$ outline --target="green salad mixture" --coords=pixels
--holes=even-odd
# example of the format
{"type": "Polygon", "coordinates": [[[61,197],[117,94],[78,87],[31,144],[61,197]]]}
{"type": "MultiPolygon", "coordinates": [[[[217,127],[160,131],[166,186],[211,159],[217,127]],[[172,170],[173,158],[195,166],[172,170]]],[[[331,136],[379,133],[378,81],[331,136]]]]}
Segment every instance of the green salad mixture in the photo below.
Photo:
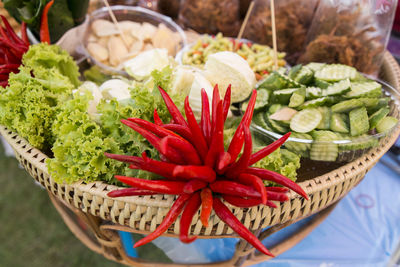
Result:
{"type": "MultiPolygon", "coordinates": [[[[153,71],[150,78],[142,82],[129,82],[130,98],[121,101],[101,99],[97,107],[96,117],[88,113],[90,103],[94,98],[92,92],[87,89],[81,89],[80,85],[78,68],[72,57],[55,45],[38,44],[31,46],[28,52],[23,56],[23,65],[19,67],[20,73],[10,75],[9,86],[5,88],[0,88],[0,123],[15,131],[32,145],[41,150],[49,156],[46,162],[49,171],[54,181],[70,183],[82,180],[87,181],[101,180],[111,183],[116,183],[112,175],[117,174],[140,177],[146,179],[154,179],[155,175],[141,170],[131,169],[126,164],[107,158],[104,152],[140,156],[144,150],[150,158],[159,159],[158,152],[140,135],[119,121],[123,118],[136,117],[149,121],[153,121],[153,113],[155,109],[163,122],[168,123],[171,119],[169,113],[157,88],[161,85],[171,96],[179,109],[183,110],[184,94],[169,92],[174,74],[171,67],[153,71]]],[[[298,156],[284,149],[275,151],[256,165],[278,172],[294,180],[296,176],[296,172],[300,165],[298,156]]],[[[238,124],[238,119],[229,119],[225,126],[227,144],[238,124]]],[[[256,140],[254,150],[258,150],[256,140]]],[[[266,144],[259,144],[260,148],[266,144]]]]}

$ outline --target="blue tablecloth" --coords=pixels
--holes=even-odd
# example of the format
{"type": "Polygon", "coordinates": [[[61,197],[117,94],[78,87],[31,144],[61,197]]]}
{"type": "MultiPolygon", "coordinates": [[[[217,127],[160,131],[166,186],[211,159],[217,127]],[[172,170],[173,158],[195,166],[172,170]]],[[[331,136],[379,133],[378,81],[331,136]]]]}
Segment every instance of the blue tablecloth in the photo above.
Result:
{"type": "MultiPolygon", "coordinates": [[[[311,234],[290,250],[267,262],[255,265],[259,267],[270,265],[276,266],[386,266],[400,241],[400,176],[379,162],[366,176],[363,181],[344,198],[327,218],[311,234]]],[[[208,262],[227,260],[232,257],[237,239],[197,240],[189,245],[182,245],[178,239],[162,237],[155,244],[165,251],[168,256],[175,261],[183,263],[208,262]]],[[[284,236],[293,233],[303,224],[307,223],[307,220],[303,220],[271,236],[265,241],[266,245],[275,243],[284,236]]],[[[127,251],[131,256],[136,256],[132,246],[132,242],[126,234],[123,234],[127,251]]]]}

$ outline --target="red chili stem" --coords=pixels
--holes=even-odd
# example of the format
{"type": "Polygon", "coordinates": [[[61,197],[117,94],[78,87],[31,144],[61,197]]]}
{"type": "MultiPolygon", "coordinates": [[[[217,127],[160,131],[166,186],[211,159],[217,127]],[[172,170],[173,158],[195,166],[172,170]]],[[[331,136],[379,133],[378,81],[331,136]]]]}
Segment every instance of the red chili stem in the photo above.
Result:
{"type": "Polygon", "coordinates": [[[134,244],[134,248],[141,246],[150,242],[162,235],[172,224],[178,217],[185,205],[187,200],[189,199],[190,195],[186,194],[181,194],[178,198],[174,203],[170,209],[162,222],[156,229],[156,230],[144,238],[140,240],[134,244]]]}
{"type": "Polygon", "coordinates": [[[268,170],[259,168],[251,167],[246,169],[246,173],[249,173],[257,176],[264,180],[268,180],[287,187],[303,197],[308,200],[308,196],[300,186],[288,178],[278,173],[268,170]]]}
{"type": "Polygon", "coordinates": [[[231,84],[229,84],[226,91],[224,98],[223,105],[223,121],[225,122],[227,118],[230,107],[231,101],[231,84]]]}
{"type": "Polygon", "coordinates": [[[49,44],[51,43],[50,38],[50,36],[48,24],[48,13],[50,9],[54,2],[54,0],[52,0],[46,4],[42,12],[41,18],[40,29],[40,38],[41,42],[47,43],[49,44]]]}
{"type": "Polygon", "coordinates": [[[231,162],[235,162],[242,149],[244,141],[244,134],[243,130],[247,128],[249,128],[252,118],[256,99],[257,95],[257,91],[253,89],[253,92],[246,110],[244,116],[243,116],[239,126],[236,131],[231,141],[231,143],[228,149],[228,151],[232,157],[231,162]]]}
{"type": "Polygon", "coordinates": [[[218,193],[231,195],[243,197],[252,197],[259,198],[261,197],[260,193],[253,188],[236,182],[223,180],[217,180],[209,185],[210,188],[213,192],[218,193]]]}
{"type": "Polygon", "coordinates": [[[277,201],[284,202],[290,199],[288,197],[285,193],[269,191],[266,193],[268,194],[268,198],[269,200],[273,200],[277,201]]]}
{"type": "Polygon", "coordinates": [[[197,122],[193,112],[189,104],[188,96],[187,96],[184,103],[185,111],[190,131],[195,141],[193,144],[196,148],[202,159],[205,159],[208,149],[207,143],[197,122]]]}
{"type": "Polygon", "coordinates": [[[29,39],[27,35],[27,26],[26,22],[23,21],[21,25],[21,34],[22,40],[28,47],[30,44],[29,39]]]}
{"type": "Polygon", "coordinates": [[[221,201],[218,197],[214,197],[213,203],[213,207],[215,212],[219,218],[223,221],[236,232],[236,233],[261,252],[269,256],[274,257],[274,256],[261,242],[261,241],[248,230],[234,215],[221,201]]]}
{"type": "Polygon", "coordinates": [[[108,193],[107,196],[112,198],[130,196],[134,196],[151,195],[158,194],[158,193],[153,191],[135,188],[126,188],[124,189],[114,190],[108,193]]]}
{"type": "Polygon", "coordinates": [[[204,227],[208,227],[209,217],[210,217],[213,205],[213,198],[212,191],[208,188],[204,188],[201,192],[200,194],[201,198],[201,208],[200,219],[204,227]]]}
{"type": "Polygon", "coordinates": [[[178,165],[180,166],[176,166],[173,172],[173,176],[176,178],[186,179],[188,180],[195,179],[200,180],[206,182],[213,182],[216,178],[216,174],[213,169],[207,166],[182,165],[178,165]]]}
{"type": "Polygon", "coordinates": [[[126,184],[136,188],[143,189],[165,194],[174,194],[178,195],[183,193],[183,189],[186,183],[173,181],[155,180],[147,180],[139,178],[130,177],[115,175],[115,178],[120,181],[126,184]]]}
{"type": "Polygon", "coordinates": [[[241,183],[251,186],[257,191],[260,193],[261,197],[262,204],[266,205],[268,198],[267,194],[267,190],[262,180],[258,177],[254,175],[243,173],[240,176],[239,174],[238,181],[241,183]]]}
{"type": "Polygon", "coordinates": [[[213,168],[216,166],[219,154],[223,152],[224,152],[223,135],[224,126],[222,110],[223,101],[221,100],[220,100],[217,106],[216,113],[217,114],[215,119],[216,119],[212,136],[210,147],[205,158],[205,164],[210,167],[213,168]]]}
{"type": "Polygon", "coordinates": [[[202,107],[201,120],[200,125],[204,136],[206,140],[208,145],[211,143],[211,128],[210,113],[210,109],[208,96],[204,88],[201,91],[202,103],[202,107]]]}
{"type": "Polygon", "coordinates": [[[183,192],[189,194],[190,194],[203,188],[207,186],[209,184],[203,181],[197,180],[192,180],[188,182],[184,185],[183,192]]]}
{"type": "Polygon", "coordinates": [[[197,236],[189,237],[189,230],[194,216],[197,212],[201,204],[200,193],[198,193],[200,192],[194,193],[188,201],[183,211],[180,221],[180,233],[179,237],[182,243],[190,243],[197,239],[197,236]]]}
{"type": "Polygon", "coordinates": [[[189,127],[183,116],[172,100],[166,92],[159,86],[159,90],[169,112],[175,122],[183,126],[189,127]]]}
{"type": "Polygon", "coordinates": [[[180,152],[183,157],[189,164],[194,165],[201,165],[202,161],[199,156],[196,150],[191,143],[188,142],[184,139],[180,139],[181,137],[165,136],[167,137],[162,138],[160,144],[162,151],[164,146],[167,147],[165,148],[171,147],[180,152]]]}
{"type": "Polygon", "coordinates": [[[260,160],[264,158],[270,154],[282,145],[289,137],[291,133],[292,132],[289,132],[287,133],[279,139],[267,146],[255,153],[251,155],[249,163],[249,167],[250,166],[254,164],[260,160]]]}

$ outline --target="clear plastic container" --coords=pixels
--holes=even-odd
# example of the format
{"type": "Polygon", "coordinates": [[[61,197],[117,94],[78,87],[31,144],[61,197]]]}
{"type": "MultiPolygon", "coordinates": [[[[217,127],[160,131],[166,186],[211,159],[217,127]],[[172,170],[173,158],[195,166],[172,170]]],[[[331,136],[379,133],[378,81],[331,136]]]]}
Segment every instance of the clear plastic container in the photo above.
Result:
{"type": "MultiPolygon", "coordinates": [[[[168,17],[144,8],[139,7],[125,6],[110,6],[118,22],[126,20],[141,23],[146,22],[151,24],[157,26],[162,22],[166,27],[178,35],[180,39],[175,47],[174,52],[170,55],[173,56],[187,44],[186,37],[184,32],[172,19],[168,17]]],[[[83,52],[91,64],[96,65],[104,72],[108,74],[114,74],[127,76],[127,74],[124,70],[113,67],[105,64],[93,58],[90,54],[86,48],[88,43],[89,43],[88,39],[90,35],[91,31],[91,25],[95,20],[99,19],[103,19],[111,21],[107,7],[104,7],[97,10],[90,14],[89,21],[89,26],[82,41],[83,52]]]]}
{"type": "MultiPolygon", "coordinates": [[[[352,161],[366,153],[371,149],[379,145],[381,140],[395,132],[400,126],[400,121],[398,121],[396,125],[389,130],[383,133],[371,134],[367,136],[357,137],[351,139],[340,139],[333,141],[319,141],[304,139],[290,137],[284,146],[291,151],[305,158],[309,158],[315,161],[338,162],[348,162],[352,161]],[[313,149],[314,157],[310,154],[313,149]]],[[[398,91],[390,85],[380,80],[375,80],[382,84],[383,92],[384,95],[392,99],[389,103],[390,109],[389,115],[400,119],[400,95],[398,91]]],[[[267,130],[253,123],[251,126],[253,133],[256,137],[269,143],[282,137],[282,134],[267,130]]]]}

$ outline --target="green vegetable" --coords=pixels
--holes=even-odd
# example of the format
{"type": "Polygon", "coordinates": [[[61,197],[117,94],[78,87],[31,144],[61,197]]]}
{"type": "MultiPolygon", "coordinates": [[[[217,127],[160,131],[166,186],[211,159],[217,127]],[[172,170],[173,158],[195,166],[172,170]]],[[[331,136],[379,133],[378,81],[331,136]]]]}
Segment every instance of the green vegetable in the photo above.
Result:
{"type": "Polygon", "coordinates": [[[357,75],[357,71],[355,68],[348,66],[340,64],[329,64],[331,65],[326,65],[324,66],[320,69],[315,72],[315,78],[325,81],[332,82],[334,82],[342,80],[347,79],[347,78],[351,80],[355,79],[357,75]]]}
{"type": "Polygon", "coordinates": [[[333,113],[331,117],[330,128],[333,131],[343,133],[349,133],[348,117],[346,114],[338,113],[333,113]]]}
{"type": "Polygon", "coordinates": [[[295,67],[291,69],[291,70],[289,73],[289,77],[296,82],[301,83],[299,84],[307,85],[312,82],[314,73],[313,70],[306,66],[297,65],[301,67],[300,68],[298,71],[296,67],[295,67]]]}
{"type": "Polygon", "coordinates": [[[302,110],[294,115],[290,122],[290,127],[293,131],[301,133],[305,133],[309,132],[313,130],[318,126],[322,119],[322,115],[321,114],[317,109],[313,108],[308,108],[310,109],[306,109],[302,110]]]}
{"type": "Polygon", "coordinates": [[[381,120],[389,114],[389,108],[383,107],[377,111],[369,117],[370,130],[374,129],[381,120]]]}
{"type": "Polygon", "coordinates": [[[100,86],[103,83],[112,78],[111,77],[111,76],[104,74],[101,70],[97,65],[95,65],[90,68],[84,71],[83,75],[86,81],[91,81],[95,83],[100,86]]]}
{"type": "Polygon", "coordinates": [[[304,109],[318,107],[324,105],[329,99],[329,97],[320,97],[322,98],[312,99],[314,100],[309,100],[305,102],[297,108],[301,109],[304,109]]]}
{"type": "Polygon", "coordinates": [[[289,105],[287,106],[292,107],[297,107],[304,103],[305,98],[306,94],[306,89],[304,88],[300,88],[294,92],[293,93],[290,98],[289,105]]]}
{"type": "Polygon", "coordinates": [[[306,90],[306,95],[305,99],[307,100],[319,98],[322,96],[322,92],[321,88],[315,87],[307,87],[306,90]]]}
{"type": "Polygon", "coordinates": [[[350,91],[351,89],[350,79],[345,79],[343,80],[342,80],[329,86],[329,87],[322,91],[322,93],[324,96],[335,95],[341,95],[350,91]]]}
{"type": "Polygon", "coordinates": [[[27,139],[30,144],[47,153],[50,149],[55,139],[51,130],[52,125],[59,108],[59,105],[71,97],[71,91],[79,85],[78,74],[78,68],[72,58],[67,52],[62,50],[57,46],[50,46],[46,44],[40,44],[36,45],[32,45],[27,53],[23,56],[23,62],[24,66],[20,66],[20,73],[10,75],[9,84],[8,88],[0,88],[0,124],[4,125],[18,132],[21,136],[27,139]]]}
{"type": "Polygon", "coordinates": [[[290,98],[294,92],[298,90],[297,88],[290,88],[286,89],[278,90],[273,91],[272,96],[272,101],[276,103],[281,103],[279,104],[287,105],[289,102],[290,98]]]}
{"type": "Polygon", "coordinates": [[[364,106],[364,103],[361,101],[357,99],[352,99],[350,100],[346,100],[334,105],[331,107],[332,111],[332,112],[339,113],[344,112],[348,112],[356,108],[358,108],[364,106]]]}
{"type": "Polygon", "coordinates": [[[382,133],[388,131],[394,127],[398,123],[398,119],[395,118],[390,116],[387,116],[380,121],[376,127],[377,131],[380,133],[382,133]]]}
{"type": "MultiPolygon", "coordinates": [[[[300,142],[292,141],[288,141],[283,145],[289,150],[296,153],[303,157],[309,157],[309,152],[311,147],[311,143],[300,142]]],[[[308,134],[292,132],[290,137],[299,139],[304,140],[313,140],[312,136],[308,134]]]]}
{"type": "Polygon", "coordinates": [[[317,108],[320,113],[321,113],[322,117],[321,121],[317,127],[317,129],[325,130],[329,130],[330,129],[331,119],[331,109],[328,107],[323,106],[317,108]]]}
{"type": "Polygon", "coordinates": [[[313,134],[314,139],[314,143],[311,146],[310,155],[310,159],[318,161],[335,161],[338,156],[338,145],[332,142],[338,139],[338,137],[335,133],[328,131],[315,131],[313,134]]]}
{"type": "Polygon", "coordinates": [[[351,136],[355,136],[363,134],[368,132],[369,128],[369,124],[368,115],[365,107],[359,107],[361,108],[353,109],[349,114],[350,126],[350,130],[351,136]]]}
{"type": "Polygon", "coordinates": [[[378,98],[381,96],[382,92],[382,85],[374,81],[370,82],[352,83],[351,86],[351,91],[346,94],[345,97],[348,98],[354,98],[367,97],[378,98]]]}

